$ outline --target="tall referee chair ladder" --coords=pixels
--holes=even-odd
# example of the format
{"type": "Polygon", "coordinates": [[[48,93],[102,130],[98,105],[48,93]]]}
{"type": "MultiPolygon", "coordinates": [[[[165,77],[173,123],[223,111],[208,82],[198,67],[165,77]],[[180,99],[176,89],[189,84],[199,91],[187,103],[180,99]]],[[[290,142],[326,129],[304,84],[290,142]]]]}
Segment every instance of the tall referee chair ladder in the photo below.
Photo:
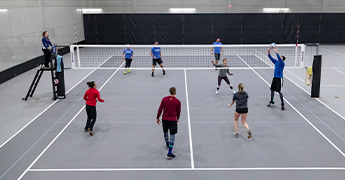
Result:
{"type": "Polygon", "coordinates": [[[53,98],[51,99],[56,100],[57,98],[57,91],[56,86],[54,80],[54,65],[53,61],[54,59],[56,63],[57,49],[54,45],[52,48],[52,51],[49,52],[53,54],[52,55],[50,61],[50,68],[44,68],[42,64],[44,60],[43,58],[43,60],[39,67],[33,80],[25,98],[23,98],[21,99],[27,101],[28,97],[32,97],[34,93],[41,78],[44,71],[50,71],[51,73],[51,79],[53,91],[53,98]]]}

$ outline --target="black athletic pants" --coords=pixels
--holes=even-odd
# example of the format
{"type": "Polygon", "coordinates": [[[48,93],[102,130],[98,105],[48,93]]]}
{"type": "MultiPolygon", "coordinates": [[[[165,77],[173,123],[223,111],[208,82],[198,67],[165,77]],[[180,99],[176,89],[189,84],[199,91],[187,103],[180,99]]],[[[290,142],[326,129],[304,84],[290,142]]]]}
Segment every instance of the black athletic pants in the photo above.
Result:
{"type": "Polygon", "coordinates": [[[130,68],[132,60],[133,59],[127,59],[126,57],[125,62],[126,60],[125,68],[130,68]]]}
{"type": "Polygon", "coordinates": [[[227,76],[223,77],[218,76],[218,85],[219,87],[221,85],[221,81],[224,79],[227,84],[230,85],[230,82],[227,76]]]}
{"type": "Polygon", "coordinates": [[[94,106],[86,105],[87,119],[86,125],[85,129],[90,128],[91,132],[93,129],[93,127],[96,121],[97,112],[96,111],[96,106],[94,106]]]}
{"type": "Polygon", "coordinates": [[[49,67],[49,63],[51,59],[51,53],[49,49],[42,49],[42,50],[44,53],[44,65],[45,67],[49,67]]]}

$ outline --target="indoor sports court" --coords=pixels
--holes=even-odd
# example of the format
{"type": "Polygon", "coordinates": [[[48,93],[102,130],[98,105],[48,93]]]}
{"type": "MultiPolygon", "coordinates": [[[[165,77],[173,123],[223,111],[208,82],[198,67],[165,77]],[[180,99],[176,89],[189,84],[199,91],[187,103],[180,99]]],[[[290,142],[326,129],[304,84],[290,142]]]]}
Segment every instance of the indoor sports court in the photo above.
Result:
{"type": "Polygon", "coordinates": [[[2,28],[0,45],[0,97],[1,101],[0,162],[0,179],[74,179],[172,179],[244,179],[287,179],[344,179],[345,173],[345,83],[345,30],[345,3],[339,0],[306,1],[268,0],[255,1],[243,0],[178,1],[174,2],[163,0],[131,1],[117,0],[73,0],[67,1],[31,0],[0,1],[0,23],[2,28]],[[179,99],[180,105],[174,104],[179,99]],[[247,123],[248,129],[242,124],[247,123]]]}

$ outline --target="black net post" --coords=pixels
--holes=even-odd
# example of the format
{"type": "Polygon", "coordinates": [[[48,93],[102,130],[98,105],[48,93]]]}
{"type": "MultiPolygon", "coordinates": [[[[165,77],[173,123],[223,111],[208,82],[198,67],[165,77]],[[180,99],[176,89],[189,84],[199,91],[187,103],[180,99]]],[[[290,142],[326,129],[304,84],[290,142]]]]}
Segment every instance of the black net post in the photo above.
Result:
{"type": "Polygon", "coordinates": [[[320,55],[315,55],[314,58],[312,69],[313,70],[313,74],[311,90],[311,97],[319,97],[320,93],[321,77],[322,58],[322,56],[320,55]]]}

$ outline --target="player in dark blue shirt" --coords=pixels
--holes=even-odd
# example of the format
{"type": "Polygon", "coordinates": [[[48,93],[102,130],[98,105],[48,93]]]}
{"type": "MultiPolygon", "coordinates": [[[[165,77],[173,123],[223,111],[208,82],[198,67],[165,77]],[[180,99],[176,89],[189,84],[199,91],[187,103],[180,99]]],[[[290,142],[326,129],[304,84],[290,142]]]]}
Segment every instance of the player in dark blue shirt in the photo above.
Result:
{"type": "Polygon", "coordinates": [[[154,45],[156,46],[152,48],[151,51],[150,55],[151,55],[153,59],[152,72],[151,76],[154,77],[154,69],[157,63],[159,64],[163,71],[163,75],[165,75],[165,71],[163,66],[163,62],[161,58],[161,50],[159,46],[158,48],[158,41],[155,41],[154,45]]]}
{"type": "Polygon", "coordinates": [[[283,95],[281,91],[282,84],[283,72],[285,65],[285,56],[280,56],[278,52],[276,47],[274,47],[274,50],[276,54],[277,58],[278,59],[275,59],[271,56],[270,51],[272,48],[273,47],[269,47],[268,50],[268,56],[269,58],[275,66],[274,77],[272,81],[271,88],[270,87],[271,93],[271,99],[268,106],[269,108],[271,104],[274,104],[274,100],[273,102],[274,97],[274,93],[275,91],[279,93],[280,94],[281,104],[281,109],[284,110],[285,110],[284,104],[283,95]]]}
{"type": "Polygon", "coordinates": [[[122,60],[124,57],[126,62],[124,75],[128,74],[126,73],[131,71],[128,69],[130,68],[132,60],[133,60],[133,51],[130,47],[129,44],[128,44],[126,49],[124,50],[122,56],[122,60]]]}
{"type": "Polygon", "coordinates": [[[43,36],[42,40],[42,44],[43,44],[42,50],[44,53],[44,66],[47,68],[49,68],[49,64],[51,57],[51,53],[50,51],[52,47],[52,44],[49,39],[49,33],[46,31],[44,31],[42,35],[43,36]]]}

